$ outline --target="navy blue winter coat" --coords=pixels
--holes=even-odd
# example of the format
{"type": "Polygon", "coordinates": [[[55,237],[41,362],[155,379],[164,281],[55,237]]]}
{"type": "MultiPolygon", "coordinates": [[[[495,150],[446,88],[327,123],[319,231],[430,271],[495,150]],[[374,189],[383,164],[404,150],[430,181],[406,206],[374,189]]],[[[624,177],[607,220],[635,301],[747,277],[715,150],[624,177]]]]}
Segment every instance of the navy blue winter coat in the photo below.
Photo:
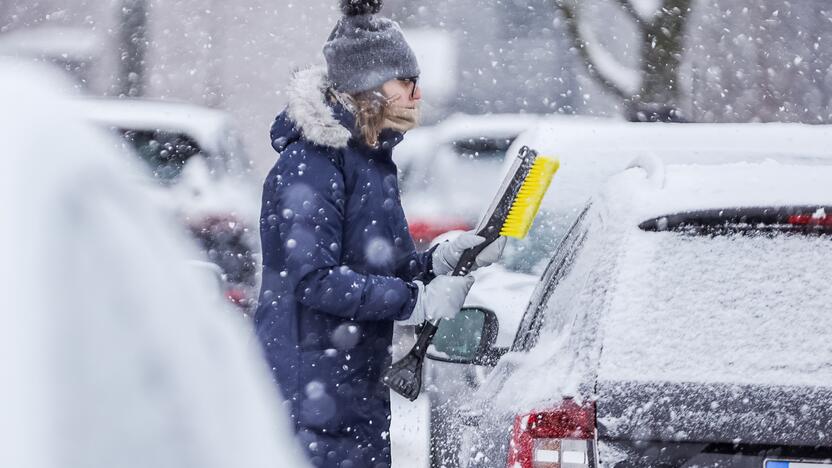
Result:
{"type": "Polygon", "coordinates": [[[417,254],[402,210],[392,149],[403,135],[387,130],[382,133],[380,148],[373,149],[354,136],[354,117],[339,104],[333,104],[325,97],[326,82],[322,71],[313,69],[297,73],[289,92],[289,106],[276,118],[271,131],[273,146],[281,154],[263,186],[261,233],[263,256],[262,288],[255,320],[258,334],[275,377],[289,403],[291,414],[299,437],[314,464],[321,467],[385,467],[390,465],[389,422],[389,391],[381,382],[381,374],[389,364],[394,321],[410,317],[419,291],[411,281],[432,279],[430,252],[417,254]]]}

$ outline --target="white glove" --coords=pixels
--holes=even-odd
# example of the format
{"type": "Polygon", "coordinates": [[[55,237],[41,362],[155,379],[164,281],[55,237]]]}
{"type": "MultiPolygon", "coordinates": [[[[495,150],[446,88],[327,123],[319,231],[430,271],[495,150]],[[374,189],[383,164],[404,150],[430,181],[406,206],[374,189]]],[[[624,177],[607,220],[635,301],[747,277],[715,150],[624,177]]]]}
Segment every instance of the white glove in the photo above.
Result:
{"type": "Polygon", "coordinates": [[[417,301],[410,318],[396,322],[401,325],[418,325],[427,320],[448,319],[455,317],[464,304],[467,295],[475,280],[473,276],[439,276],[432,280],[429,284],[425,285],[420,281],[414,281],[418,288],[417,301]]]}
{"type": "MultiPolygon", "coordinates": [[[[433,269],[434,274],[438,276],[451,274],[455,268],[460,258],[465,250],[476,246],[485,241],[485,238],[477,235],[472,231],[461,233],[461,234],[452,240],[441,243],[436,249],[432,255],[433,269]]],[[[484,267],[498,261],[506,244],[507,239],[504,237],[500,237],[486,247],[475,259],[475,263],[469,271],[473,271],[480,267],[484,267]]]]}

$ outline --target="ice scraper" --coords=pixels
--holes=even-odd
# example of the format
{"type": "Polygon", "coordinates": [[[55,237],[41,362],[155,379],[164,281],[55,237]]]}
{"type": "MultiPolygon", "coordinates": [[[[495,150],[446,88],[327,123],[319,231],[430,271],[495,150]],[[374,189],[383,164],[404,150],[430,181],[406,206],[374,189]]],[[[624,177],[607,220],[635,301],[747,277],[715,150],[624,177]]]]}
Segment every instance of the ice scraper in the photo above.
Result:
{"type": "MultiPolygon", "coordinates": [[[[464,275],[469,272],[477,256],[482,250],[501,236],[513,237],[521,239],[526,236],[539,209],[540,204],[559,165],[559,160],[539,155],[533,150],[524,145],[515,159],[494,199],[475,230],[477,234],[485,238],[484,242],[464,252],[454,270],[453,275],[464,275]]],[[[383,382],[393,390],[411,401],[415,400],[420,393],[422,381],[422,366],[426,352],[438,327],[440,320],[434,322],[428,321],[423,324],[416,343],[406,356],[392,365],[383,376],[383,382]]]]}

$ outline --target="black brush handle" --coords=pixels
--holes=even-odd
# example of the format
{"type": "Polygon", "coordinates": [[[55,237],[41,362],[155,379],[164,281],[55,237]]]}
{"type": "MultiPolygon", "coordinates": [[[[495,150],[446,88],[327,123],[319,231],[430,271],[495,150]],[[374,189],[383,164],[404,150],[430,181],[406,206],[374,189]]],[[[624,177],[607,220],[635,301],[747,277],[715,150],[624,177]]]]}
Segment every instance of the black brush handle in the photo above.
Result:
{"type": "Polygon", "coordinates": [[[498,226],[489,225],[476,234],[486,239],[483,242],[471,248],[465,250],[460,257],[453,271],[452,276],[463,276],[470,273],[475,263],[476,258],[483,250],[500,237],[498,226]]]}
{"type": "Polygon", "coordinates": [[[392,390],[411,401],[416,400],[420,394],[422,381],[422,368],[424,359],[429,345],[438,328],[437,324],[432,323],[428,321],[423,324],[416,343],[407,355],[397,362],[392,364],[382,377],[382,381],[392,390]]]}
{"type": "Polygon", "coordinates": [[[451,276],[463,276],[469,274],[475,263],[476,258],[489,243],[486,241],[472,248],[464,250],[451,276]]]}
{"type": "Polygon", "coordinates": [[[419,358],[423,359],[430,344],[438,328],[441,319],[434,322],[426,321],[423,324],[417,340],[410,353],[419,358]]]}

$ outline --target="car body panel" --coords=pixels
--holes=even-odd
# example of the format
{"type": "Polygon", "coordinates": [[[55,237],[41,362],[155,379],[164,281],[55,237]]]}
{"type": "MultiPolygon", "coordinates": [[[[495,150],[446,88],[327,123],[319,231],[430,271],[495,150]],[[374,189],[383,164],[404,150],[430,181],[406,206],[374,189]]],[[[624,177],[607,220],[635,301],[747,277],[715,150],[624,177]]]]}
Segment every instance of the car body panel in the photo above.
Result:
{"type": "Polygon", "coordinates": [[[815,446],[829,445],[832,432],[832,387],[799,386],[793,385],[768,386],[728,383],[598,381],[596,398],[599,438],[616,440],[667,441],[694,441],[704,443],[753,443],[759,445],[792,445],[815,446]]]}

